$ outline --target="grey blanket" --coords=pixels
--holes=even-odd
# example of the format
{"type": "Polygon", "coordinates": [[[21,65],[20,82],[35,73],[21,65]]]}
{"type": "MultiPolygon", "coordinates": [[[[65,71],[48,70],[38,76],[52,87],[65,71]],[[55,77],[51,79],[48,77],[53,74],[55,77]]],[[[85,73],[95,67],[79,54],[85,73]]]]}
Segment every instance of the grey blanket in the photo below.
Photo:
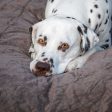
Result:
{"type": "Polygon", "coordinates": [[[55,75],[48,77],[36,77],[31,73],[29,69],[29,65],[31,60],[28,54],[28,49],[30,45],[30,35],[28,31],[29,27],[33,24],[39,21],[39,19],[43,16],[46,0],[0,0],[0,112],[112,112],[112,48],[101,52],[96,53],[92,56],[90,58],[83,68],[75,70],[71,72],[59,75],[55,75]]]}

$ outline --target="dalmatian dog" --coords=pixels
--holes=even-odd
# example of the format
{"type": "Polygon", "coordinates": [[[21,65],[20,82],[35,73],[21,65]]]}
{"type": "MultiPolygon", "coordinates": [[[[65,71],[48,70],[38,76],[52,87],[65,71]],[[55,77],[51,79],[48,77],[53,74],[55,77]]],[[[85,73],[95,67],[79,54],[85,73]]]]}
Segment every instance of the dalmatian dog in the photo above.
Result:
{"type": "Polygon", "coordinates": [[[33,25],[30,29],[32,36],[32,44],[29,50],[30,53],[33,60],[30,64],[30,68],[32,72],[36,75],[48,76],[52,74],[60,74],[65,72],[66,71],[70,71],[77,68],[81,68],[92,54],[99,50],[102,50],[107,48],[111,46],[112,42],[111,34],[112,30],[111,26],[112,22],[112,0],[48,0],[45,12],[45,19],[40,22],[33,25]]]}

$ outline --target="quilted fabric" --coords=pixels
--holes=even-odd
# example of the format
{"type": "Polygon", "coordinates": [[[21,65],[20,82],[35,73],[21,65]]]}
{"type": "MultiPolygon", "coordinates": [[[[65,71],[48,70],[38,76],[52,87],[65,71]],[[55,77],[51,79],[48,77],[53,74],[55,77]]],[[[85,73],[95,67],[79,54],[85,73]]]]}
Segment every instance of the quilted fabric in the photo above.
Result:
{"type": "Polygon", "coordinates": [[[28,30],[30,26],[39,21],[43,17],[45,8],[46,0],[0,0],[0,112],[112,112],[112,48],[101,52],[96,53],[92,56],[90,58],[83,68],[75,70],[71,72],[58,75],[54,75],[49,77],[36,77],[31,73],[29,69],[29,65],[31,60],[28,54],[28,49],[30,45],[31,39],[28,30]]]}

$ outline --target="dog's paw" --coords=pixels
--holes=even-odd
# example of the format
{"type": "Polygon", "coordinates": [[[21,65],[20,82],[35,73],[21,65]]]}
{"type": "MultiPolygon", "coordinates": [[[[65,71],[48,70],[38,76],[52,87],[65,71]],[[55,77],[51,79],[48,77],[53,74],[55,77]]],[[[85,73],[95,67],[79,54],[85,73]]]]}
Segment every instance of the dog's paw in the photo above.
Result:
{"type": "Polygon", "coordinates": [[[78,58],[74,60],[69,63],[66,69],[66,71],[72,71],[73,69],[77,69],[83,67],[84,63],[85,65],[86,60],[84,58],[80,57],[78,57],[78,58]]]}

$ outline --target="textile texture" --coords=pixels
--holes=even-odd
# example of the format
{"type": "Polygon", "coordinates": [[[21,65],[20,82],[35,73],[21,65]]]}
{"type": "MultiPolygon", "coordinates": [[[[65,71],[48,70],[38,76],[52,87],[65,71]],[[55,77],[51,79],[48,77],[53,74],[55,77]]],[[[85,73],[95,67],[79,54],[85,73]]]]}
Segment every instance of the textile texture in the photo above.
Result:
{"type": "Polygon", "coordinates": [[[31,39],[29,31],[29,27],[39,21],[39,19],[44,18],[44,12],[46,0],[0,0],[0,112],[112,112],[112,47],[102,52],[98,52],[91,56],[83,68],[74,70],[73,71],[58,75],[54,75],[49,77],[36,77],[30,72],[29,65],[31,60],[28,54],[28,50],[30,46],[31,39]]]}

